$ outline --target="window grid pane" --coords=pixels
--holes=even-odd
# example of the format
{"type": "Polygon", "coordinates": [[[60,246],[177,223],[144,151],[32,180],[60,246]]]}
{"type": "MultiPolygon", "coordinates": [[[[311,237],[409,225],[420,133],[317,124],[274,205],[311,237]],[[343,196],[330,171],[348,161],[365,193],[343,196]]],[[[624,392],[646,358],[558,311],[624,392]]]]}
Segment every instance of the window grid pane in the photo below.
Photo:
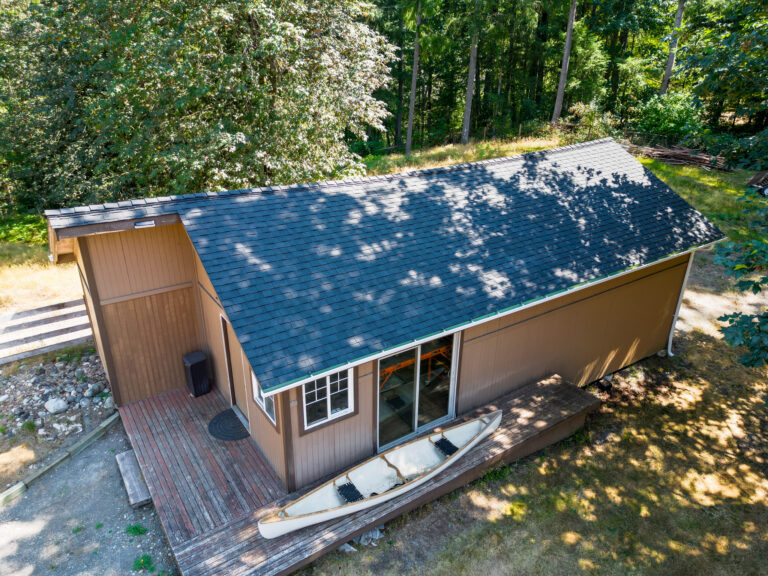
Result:
{"type": "Polygon", "coordinates": [[[334,415],[349,409],[349,393],[348,372],[344,371],[304,384],[304,397],[307,426],[319,423],[330,418],[334,415]]]}

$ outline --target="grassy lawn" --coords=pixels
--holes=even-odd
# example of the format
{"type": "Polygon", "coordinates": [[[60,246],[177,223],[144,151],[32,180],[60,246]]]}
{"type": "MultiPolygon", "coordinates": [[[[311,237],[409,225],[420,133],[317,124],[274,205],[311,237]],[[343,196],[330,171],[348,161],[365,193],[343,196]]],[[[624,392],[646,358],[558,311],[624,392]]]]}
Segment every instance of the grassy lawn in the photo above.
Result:
{"type": "Polygon", "coordinates": [[[17,215],[8,217],[0,217],[0,314],[37,307],[51,303],[69,300],[82,296],[82,291],[74,263],[53,266],[48,260],[47,235],[44,219],[35,215],[17,215]]]}
{"type": "MultiPolygon", "coordinates": [[[[696,257],[675,342],[676,357],[648,359],[617,374],[609,394],[590,389],[604,401],[601,410],[573,437],[525,460],[489,472],[484,478],[390,524],[377,548],[364,548],[352,555],[332,554],[316,562],[307,572],[320,575],[397,574],[623,574],[728,575],[768,574],[768,369],[748,369],[737,363],[738,353],[726,346],[718,336],[716,318],[727,307],[741,308],[754,304],[750,296],[739,295],[708,253],[696,257]]],[[[731,235],[745,229],[738,198],[748,176],[747,172],[719,173],[643,160],[646,166],[731,235]]],[[[405,158],[401,156],[366,160],[374,170],[424,167],[490,157],[489,149],[509,154],[505,147],[485,144],[477,147],[446,147],[405,158]]]]}
{"type": "Polygon", "coordinates": [[[368,175],[380,175],[407,171],[417,169],[431,168],[500,157],[516,155],[529,152],[552,148],[560,145],[557,136],[545,136],[508,140],[491,140],[463,145],[452,144],[415,151],[412,155],[406,156],[402,154],[380,155],[372,155],[364,158],[368,175]]]}

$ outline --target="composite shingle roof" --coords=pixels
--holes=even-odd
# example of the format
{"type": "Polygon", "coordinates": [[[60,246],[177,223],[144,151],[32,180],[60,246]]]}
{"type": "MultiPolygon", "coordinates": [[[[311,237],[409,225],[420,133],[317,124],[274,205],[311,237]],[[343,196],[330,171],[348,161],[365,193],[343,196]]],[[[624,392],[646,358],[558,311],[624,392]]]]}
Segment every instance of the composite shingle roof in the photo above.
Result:
{"type": "Polygon", "coordinates": [[[723,234],[610,138],[552,150],[450,167],[356,180],[141,200],[45,212],[53,229],[178,213],[194,245],[264,391],[272,391],[334,368],[352,364],[414,341],[501,314],[536,300],[719,240],[723,234]]]}

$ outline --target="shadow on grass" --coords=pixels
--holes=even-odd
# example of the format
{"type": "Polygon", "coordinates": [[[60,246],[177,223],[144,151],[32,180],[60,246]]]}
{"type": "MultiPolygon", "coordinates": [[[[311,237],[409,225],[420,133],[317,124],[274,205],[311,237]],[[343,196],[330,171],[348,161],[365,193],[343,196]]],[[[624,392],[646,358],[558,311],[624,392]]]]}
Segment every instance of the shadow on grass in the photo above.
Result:
{"type": "Polygon", "coordinates": [[[679,338],[679,356],[669,359],[652,358],[620,372],[610,393],[602,393],[604,404],[581,432],[533,457],[491,471],[475,483],[389,525],[381,548],[342,558],[337,554],[318,564],[313,573],[512,574],[624,574],[635,571],[645,574],[764,574],[768,547],[768,468],[768,422],[766,370],[748,369],[735,363],[738,354],[710,336],[695,334],[679,338]]]}

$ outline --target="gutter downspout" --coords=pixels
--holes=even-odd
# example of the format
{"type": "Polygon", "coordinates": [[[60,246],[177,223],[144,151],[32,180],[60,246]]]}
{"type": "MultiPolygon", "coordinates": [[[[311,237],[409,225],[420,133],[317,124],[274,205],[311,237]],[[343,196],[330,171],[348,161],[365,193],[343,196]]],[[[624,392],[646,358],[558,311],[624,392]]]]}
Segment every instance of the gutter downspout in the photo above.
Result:
{"type": "Polygon", "coordinates": [[[678,319],[679,313],[691,270],[692,269],[695,251],[691,251],[689,258],[688,264],[680,292],[675,312],[669,334],[666,350],[667,356],[673,357],[672,346],[676,323],[678,319]]]}

